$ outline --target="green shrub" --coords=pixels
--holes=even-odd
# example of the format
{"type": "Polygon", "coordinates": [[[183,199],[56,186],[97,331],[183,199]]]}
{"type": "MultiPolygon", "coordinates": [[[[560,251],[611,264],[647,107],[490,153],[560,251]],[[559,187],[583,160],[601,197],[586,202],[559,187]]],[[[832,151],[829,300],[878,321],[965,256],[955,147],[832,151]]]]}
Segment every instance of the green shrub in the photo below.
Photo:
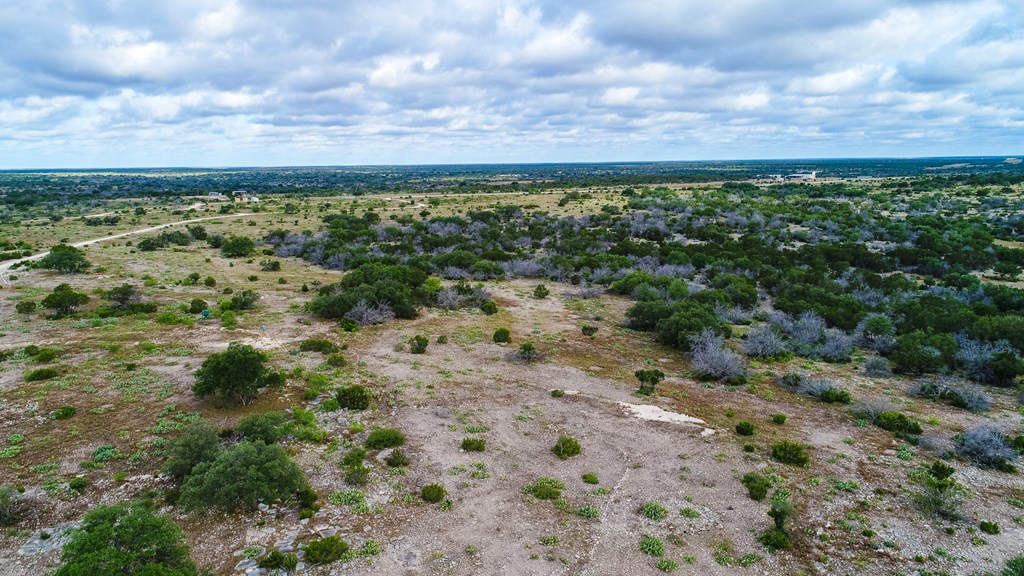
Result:
{"type": "Polygon", "coordinates": [[[70,480],[68,484],[69,489],[79,494],[84,492],[88,485],[88,480],[83,477],[75,477],[70,480]]]}
{"type": "Polygon", "coordinates": [[[806,452],[806,446],[800,443],[787,440],[781,440],[771,445],[771,457],[776,460],[782,463],[792,465],[803,466],[809,463],[810,457],[806,452]]]}
{"type": "Polygon", "coordinates": [[[592,337],[598,332],[599,328],[593,325],[585,325],[581,327],[581,331],[585,336],[592,337]]]}
{"type": "Polygon", "coordinates": [[[599,511],[594,507],[590,505],[581,507],[577,510],[577,514],[582,517],[589,519],[597,519],[600,515],[599,511]]]}
{"type": "Polygon", "coordinates": [[[410,459],[400,450],[395,449],[386,459],[386,462],[389,467],[396,468],[410,465],[410,459]]]}
{"type": "Polygon", "coordinates": [[[496,304],[493,300],[489,300],[482,303],[480,307],[481,311],[487,315],[492,315],[497,313],[498,309],[496,304]]]}
{"type": "Polygon", "coordinates": [[[533,291],[533,296],[538,299],[543,299],[550,295],[550,290],[546,288],[543,284],[538,284],[533,291]]]}
{"type": "Polygon", "coordinates": [[[412,337],[409,341],[410,353],[415,354],[425,354],[426,352],[429,341],[425,336],[417,335],[412,337]]]}
{"type": "Polygon", "coordinates": [[[586,473],[582,475],[582,479],[584,483],[589,484],[595,485],[599,484],[598,474],[594,473],[586,473]]]}
{"type": "Polygon", "coordinates": [[[772,484],[771,480],[767,477],[756,472],[748,472],[743,477],[741,482],[748,490],[748,494],[752,500],[760,502],[765,498],[772,484]]]}
{"type": "Polygon", "coordinates": [[[346,466],[356,466],[361,465],[364,461],[367,453],[366,449],[358,446],[356,446],[349,450],[342,459],[341,463],[346,466]]]}
{"type": "Polygon", "coordinates": [[[920,435],[923,431],[920,423],[908,417],[904,414],[897,411],[892,410],[879,413],[874,420],[875,425],[883,429],[902,436],[913,435],[920,435]]]}
{"type": "Polygon", "coordinates": [[[275,548],[258,562],[258,567],[270,570],[280,570],[286,572],[290,572],[295,570],[298,564],[298,558],[296,554],[284,553],[275,548]]]}
{"type": "Polygon", "coordinates": [[[349,466],[345,468],[345,474],[344,478],[346,483],[357,486],[365,486],[369,480],[370,470],[368,467],[361,465],[357,465],[353,466],[349,466]]]}
{"type": "Polygon", "coordinates": [[[220,439],[216,430],[208,423],[201,421],[187,426],[181,437],[169,442],[165,450],[167,458],[162,467],[163,473],[180,480],[188,476],[198,463],[213,461],[217,456],[220,450],[220,439]]]}
{"type": "Polygon", "coordinates": [[[195,298],[190,301],[189,308],[189,313],[194,314],[200,314],[204,310],[208,310],[209,308],[208,303],[204,300],[199,298],[195,298]]]}
{"type": "Polygon", "coordinates": [[[0,487],[0,526],[9,526],[18,522],[21,515],[21,507],[17,496],[18,490],[13,487],[4,485],[0,487]]]}
{"type": "Polygon", "coordinates": [[[565,396],[565,391],[560,389],[553,389],[550,393],[553,398],[561,398],[565,396]]]}
{"type": "Polygon", "coordinates": [[[274,444],[290,432],[291,426],[288,418],[284,413],[276,411],[266,412],[267,413],[252,414],[243,418],[237,426],[237,430],[248,441],[261,441],[266,444],[274,444]]]}
{"type": "Polygon", "coordinates": [[[360,411],[368,408],[370,403],[371,393],[369,389],[360,385],[352,385],[342,387],[337,391],[335,396],[338,401],[340,407],[352,410],[360,411]]]}
{"type": "Polygon", "coordinates": [[[648,501],[641,505],[640,514],[649,519],[655,521],[661,521],[668,517],[669,510],[658,502],[648,501]]]}
{"type": "Polygon", "coordinates": [[[337,352],[340,350],[338,346],[329,340],[321,338],[309,338],[300,343],[300,352],[312,352],[328,353],[326,354],[337,352]]]}
{"type": "Polygon", "coordinates": [[[494,333],[492,338],[493,342],[498,343],[511,343],[511,337],[509,329],[505,328],[498,328],[494,333]]]}
{"type": "Polygon", "coordinates": [[[104,462],[120,458],[123,456],[114,446],[107,444],[98,447],[93,451],[92,458],[95,462],[104,462]]]}
{"type": "Polygon", "coordinates": [[[25,374],[24,378],[25,382],[32,382],[49,380],[58,376],[59,374],[57,370],[52,368],[38,368],[40,369],[33,370],[25,374]]]}
{"type": "Polygon", "coordinates": [[[743,420],[737,423],[735,427],[736,433],[742,436],[752,436],[754,433],[754,426],[751,422],[743,420]]]}
{"type": "Polygon", "coordinates": [[[634,373],[635,377],[641,382],[640,388],[636,392],[637,395],[649,396],[654,394],[657,384],[665,378],[665,374],[661,371],[656,369],[648,369],[646,370],[639,370],[634,373]]]}
{"type": "Polygon", "coordinates": [[[642,535],[640,545],[640,550],[644,553],[651,556],[660,557],[664,555],[664,543],[659,539],[655,537],[647,535],[642,535]]]}
{"type": "Polygon", "coordinates": [[[53,412],[52,418],[56,420],[63,420],[68,419],[72,417],[76,414],[76,407],[68,405],[63,405],[53,412]]]}
{"type": "Polygon", "coordinates": [[[661,558],[656,564],[657,569],[663,572],[669,573],[674,571],[680,567],[679,563],[671,559],[665,558],[661,558]]]}
{"type": "Polygon", "coordinates": [[[57,358],[58,352],[51,348],[42,348],[35,356],[34,361],[40,363],[47,363],[52,361],[57,358]]]}
{"type": "Polygon", "coordinates": [[[68,576],[118,574],[132,574],[156,576],[195,576],[198,572],[192,561],[183,532],[168,518],[141,504],[118,504],[113,506],[101,505],[87,511],[78,528],[71,530],[70,536],[61,553],[61,565],[52,576],[68,576]]]}
{"type": "Polygon", "coordinates": [[[444,487],[438,484],[430,484],[425,486],[421,490],[421,498],[425,501],[431,503],[437,503],[444,499],[446,495],[446,491],[444,487]]]}
{"type": "Polygon", "coordinates": [[[982,520],[979,525],[979,528],[983,533],[991,535],[997,535],[1001,533],[1001,529],[1000,525],[996,522],[982,520]]]}
{"type": "Polygon", "coordinates": [[[403,434],[399,430],[391,428],[379,428],[371,431],[365,443],[366,448],[372,450],[376,450],[395,447],[403,445],[406,439],[403,434]]]}
{"type": "Polygon", "coordinates": [[[196,380],[192,390],[199,398],[214,394],[223,400],[243,402],[254,399],[260,387],[266,384],[265,380],[270,372],[265,365],[268,358],[265,354],[248,345],[232,342],[224,352],[210,354],[196,373],[196,380]]]}
{"type": "Polygon", "coordinates": [[[532,361],[536,360],[538,356],[538,352],[535,346],[532,342],[525,342],[520,345],[518,355],[521,360],[528,361],[532,361]]]}
{"type": "Polygon", "coordinates": [[[481,452],[485,450],[486,446],[486,440],[481,438],[464,438],[461,444],[462,449],[468,452],[481,452]]]}
{"type": "Polygon", "coordinates": [[[762,533],[759,537],[759,541],[771,552],[782,550],[788,550],[792,548],[791,540],[787,532],[774,528],[762,533]]]}
{"type": "Polygon", "coordinates": [[[541,477],[533,483],[524,486],[523,492],[542,500],[555,500],[561,497],[561,491],[566,487],[564,483],[554,478],[546,477],[541,477]]]}
{"type": "Polygon", "coordinates": [[[786,423],[787,417],[785,414],[777,413],[772,413],[771,418],[772,422],[777,425],[782,425],[786,423]]]}
{"type": "Polygon", "coordinates": [[[186,509],[195,509],[215,507],[230,510],[234,509],[255,510],[260,502],[273,502],[277,500],[289,500],[309,486],[302,471],[288,456],[284,448],[277,444],[267,445],[262,442],[251,442],[243,441],[219,452],[214,460],[202,462],[195,466],[182,485],[178,502],[186,509]]]}
{"type": "Polygon", "coordinates": [[[822,402],[829,403],[849,404],[851,401],[851,396],[848,391],[837,387],[830,387],[821,391],[818,397],[822,402]]]}
{"type": "Polygon", "coordinates": [[[345,367],[348,363],[344,356],[340,353],[333,353],[328,356],[326,360],[327,364],[333,367],[340,368],[345,367]]]}
{"type": "Polygon", "coordinates": [[[21,301],[16,304],[15,309],[17,313],[24,314],[31,314],[35,312],[37,308],[37,303],[33,301],[21,301]]]}
{"type": "Polygon", "coordinates": [[[579,442],[570,436],[561,435],[552,449],[553,453],[560,458],[564,460],[577,455],[581,453],[581,448],[579,442]]]}
{"type": "Polygon", "coordinates": [[[317,565],[328,564],[340,560],[349,549],[349,545],[337,535],[314,540],[307,543],[304,548],[305,552],[304,561],[310,564],[317,565]]]}

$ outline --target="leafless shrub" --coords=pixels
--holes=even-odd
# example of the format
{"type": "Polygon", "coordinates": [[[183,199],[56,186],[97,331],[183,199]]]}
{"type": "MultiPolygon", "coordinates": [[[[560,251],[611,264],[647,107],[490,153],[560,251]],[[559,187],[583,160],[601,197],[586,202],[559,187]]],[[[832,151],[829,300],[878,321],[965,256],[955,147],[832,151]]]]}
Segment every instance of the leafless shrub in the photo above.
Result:
{"type": "Polygon", "coordinates": [[[898,410],[897,406],[887,398],[877,397],[865,398],[859,401],[853,406],[852,410],[854,414],[871,422],[875,422],[883,412],[888,412],[898,410]]]}
{"type": "Polygon", "coordinates": [[[928,434],[920,437],[917,444],[919,448],[932,453],[936,458],[945,459],[951,458],[955,453],[955,444],[949,439],[944,436],[936,434],[928,434]]]}
{"type": "Polygon", "coordinates": [[[749,356],[760,358],[767,358],[779,356],[788,352],[788,347],[784,337],[774,328],[769,325],[761,325],[753,328],[748,332],[743,343],[744,352],[749,356]]]}
{"type": "Polygon", "coordinates": [[[449,266],[440,271],[440,276],[447,279],[467,279],[472,277],[472,274],[468,271],[464,269],[452,266],[449,266]]]}
{"type": "Polygon", "coordinates": [[[995,380],[992,364],[994,356],[1002,352],[1014,352],[1013,347],[1006,341],[988,342],[971,339],[963,333],[959,333],[954,336],[959,348],[955,356],[956,361],[960,364],[970,379],[981,382],[991,382],[995,380]]]}
{"type": "Polygon", "coordinates": [[[598,298],[604,294],[603,288],[596,286],[583,286],[577,290],[565,293],[565,298],[569,300],[582,300],[598,298]]]}
{"type": "Polygon", "coordinates": [[[518,260],[512,260],[502,263],[501,265],[506,275],[511,278],[537,278],[545,276],[545,270],[543,265],[533,260],[520,259],[518,260]]]}
{"type": "Polygon", "coordinates": [[[854,340],[852,336],[837,328],[829,328],[824,331],[823,343],[819,346],[814,355],[830,362],[844,362],[849,361],[850,355],[852,353],[854,340]]]}
{"type": "Polygon", "coordinates": [[[748,324],[752,321],[753,315],[753,311],[748,311],[736,306],[731,307],[727,307],[720,303],[715,305],[715,312],[719,319],[727,323],[742,325],[748,324]]]}
{"type": "Polygon", "coordinates": [[[956,379],[945,377],[937,377],[932,379],[918,382],[909,388],[908,393],[914,396],[948,402],[952,405],[974,411],[986,411],[990,409],[992,400],[989,394],[979,387],[956,379]]]}
{"type": "Polygon", "coordinates": [[[980,467],[989,468],[1003,468],[1017,458],[1016,452],[1008,445],[1004,436],[999,428],[991,424],[982,424],[971,429],[962,434],[958,440],[958,453],[962,456],[967,458],[980,467]]]}
{"type": "Polygon", "coordinates": [[[695,372],[702,377],[726,380],[735,380],[741,378],[746,374],[742,359],[737,353],[724,346],[724,338],[709,329],[705,329],[703,332],[691,338],[691,364],[695,372]]]}
{"type": "Polygon", "coordinates": [[[888,360],[882,357],[874,356],[866,359],[863,367],[865,375],[872,377],[888,377],[892,375],[890,364],[888,360]]]}
{"type": "Polygon", "coordinates": [[[462,306],[467,298],[456,290],[452,288],[444,288],[437,293],[436,300],[439,307],[449,310],[455,310],[462,306]]]}
{"type": "Polygon", "coordinates": [[[372,305],[363,300],[361,300],[354,305],[345,316],[361,326],[364,326],[383,323],[392,320],[395,316],[390,306],[386,303],[379,303],[372,305]]]}

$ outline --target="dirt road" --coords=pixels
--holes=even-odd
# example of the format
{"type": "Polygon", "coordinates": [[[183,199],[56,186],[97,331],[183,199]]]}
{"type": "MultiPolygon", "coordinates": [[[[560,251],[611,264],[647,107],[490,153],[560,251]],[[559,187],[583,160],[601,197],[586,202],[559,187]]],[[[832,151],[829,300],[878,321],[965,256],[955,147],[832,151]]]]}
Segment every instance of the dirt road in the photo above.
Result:
{"type": "MultiPolygon", "coordinates": [[[[208,221],[249,216],[254,213],[241,213],[184,220],[139,229],[121,233],[83,241],[72,243],[71,246],[79,248],[102,242],[136,235],[149,233],[175,226],[184,225],[208,221]]],[[[47,251],[16,260],[0,263],[0,279],[6,285],[10,285],[7,275],[10,269],[17,264],[25,262],[37,261],[47,256],[51,252],[47,251]]]]}

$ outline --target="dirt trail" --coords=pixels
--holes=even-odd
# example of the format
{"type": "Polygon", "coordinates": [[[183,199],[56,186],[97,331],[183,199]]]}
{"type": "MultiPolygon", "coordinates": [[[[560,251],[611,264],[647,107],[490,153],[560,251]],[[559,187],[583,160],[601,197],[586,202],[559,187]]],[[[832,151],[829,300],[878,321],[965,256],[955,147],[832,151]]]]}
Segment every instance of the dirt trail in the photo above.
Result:
{"type": "MultiPolygon", "coordinates": [[[[118,239],[135,235],[153,232],[175,226],[215,220],[250,216],[254,213],[241,213],[184,220],[144,228],[88,240],[72,243],[71,246],[79,248],[106,241],[118,239]]],[[[10,285],[7,275],[9,271],[14,265],[25,262],[37,261],[47,256],[51,252],[47,251],[16,260],[0,263],[0,279],[6,285],[10,285]]]]}

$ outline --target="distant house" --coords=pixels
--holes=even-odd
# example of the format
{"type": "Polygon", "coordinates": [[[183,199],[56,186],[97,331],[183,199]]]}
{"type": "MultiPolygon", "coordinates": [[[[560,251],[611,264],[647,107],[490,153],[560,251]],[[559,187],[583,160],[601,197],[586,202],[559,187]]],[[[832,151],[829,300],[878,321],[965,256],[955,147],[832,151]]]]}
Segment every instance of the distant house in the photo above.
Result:
{"type": "Polygon", "coordinates": [[[793,180],[812,180],[816,178],[817,171],[812,171],[810,172],[800,172],[791,174],[786,176],[786,179],[793,180]]]}

